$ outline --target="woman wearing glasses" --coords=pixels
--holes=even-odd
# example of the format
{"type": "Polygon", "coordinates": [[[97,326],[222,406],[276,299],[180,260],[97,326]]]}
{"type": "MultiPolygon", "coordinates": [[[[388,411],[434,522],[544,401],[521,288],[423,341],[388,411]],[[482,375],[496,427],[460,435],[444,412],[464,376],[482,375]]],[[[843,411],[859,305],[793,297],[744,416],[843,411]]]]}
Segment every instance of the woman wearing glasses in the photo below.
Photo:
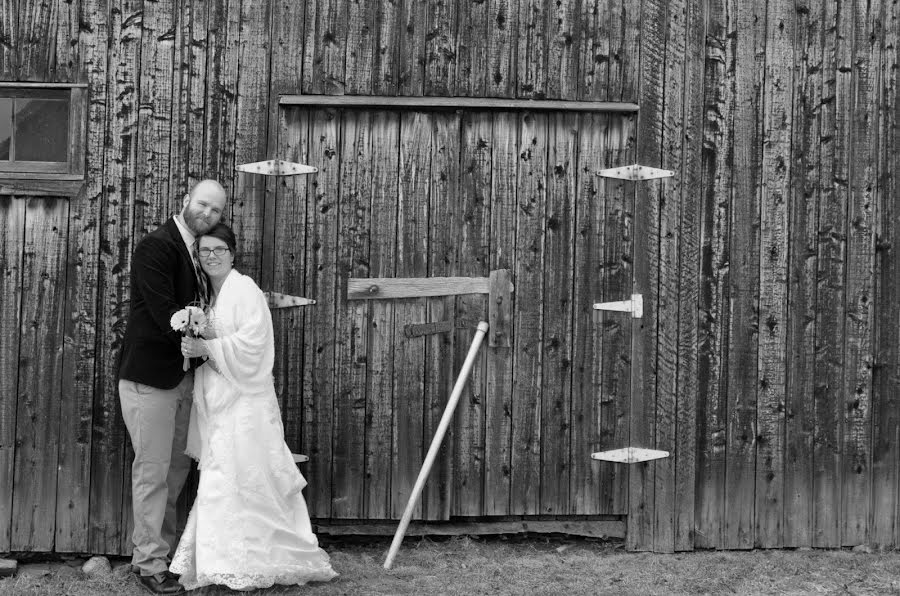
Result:
{"type": "Polygon", "coordinates": [[[253,280],[234,269],[236,242],[232,229],[220,223],[198,240],[199,261],[211,284],[211,303],[207,339],[183,338],[182,353],[189,357],[209,357],[209,361],[195,375],[194,402],[187,452],[198,460],[201,473],[197,496],[170,568],[180,579],[186,590],[216,584],[239,590],[266,588],[276,584],[301,584],[311,581],[326,581],[336,576],[326,553],[318,547],[301,491],[306,485],[286,444],[273,381],[274,343],[271,316],[265,296],[253,280]]]}

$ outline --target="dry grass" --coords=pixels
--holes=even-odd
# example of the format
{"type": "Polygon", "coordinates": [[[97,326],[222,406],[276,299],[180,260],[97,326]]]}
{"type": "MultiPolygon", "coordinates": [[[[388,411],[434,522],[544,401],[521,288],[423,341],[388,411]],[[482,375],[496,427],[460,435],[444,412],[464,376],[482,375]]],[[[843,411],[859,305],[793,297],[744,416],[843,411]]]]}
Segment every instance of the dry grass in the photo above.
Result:
{"type": "MultiPolygon", "coordinates": [[[[323,540],[322,545],[331,553],[333,565],[342,576],[330,583],[259,591],[253,594],[309,594],[315,596],[354,594],[414,595],[439,594],[457,595],[498,594],[566,594],[664,595],[673,594],[900,594],[900,553],[867,554],[836,551],[697,552],[672,555],[626,554],[619,545],[588,540],[531,536],[506,540],[501,538],[480,539],[464,537],[442,540],[408,538],[391,572],[381,569],[388,543],[387,539],[323,540]]],[[[87,580],[76,570],[59,567],[46,577],[18,577],[0,581],[0,594],[84,596],[98,594],[133,595],[145,594],[126,566],[118,567],[111,578],[87,580]]],[[[203,595],[229,592],[209,588],[196,592],[203,595]]]]}

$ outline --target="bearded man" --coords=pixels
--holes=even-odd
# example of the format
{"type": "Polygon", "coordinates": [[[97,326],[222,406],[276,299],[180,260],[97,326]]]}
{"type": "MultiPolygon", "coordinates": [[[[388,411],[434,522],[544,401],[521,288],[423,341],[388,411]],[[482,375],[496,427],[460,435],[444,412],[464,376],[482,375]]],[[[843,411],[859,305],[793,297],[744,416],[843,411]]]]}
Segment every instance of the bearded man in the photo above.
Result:
{"type": "Polygon", "coordinates": [[[132,470],[132,491],[134,522],[132,568],[140,573],[142,585],[153,593],[172,594],[184,590],[176,577],[167,568],[175,545],[177,500],[190,469],[190,458],[184,454],[192,402],[194,371],[184,371],[180,335],[171,328],[170,320],[174,313],[193,302],[205,302],[208,284],[196,258],[195,241],[219,222],[226,203],[226,192],[216,180],[202,180],[184,197],[181,211],[138,242],[133,254],[130,279],[131,306],[120,356],[119,393],[122,412],[135,454],[132,470]]]}

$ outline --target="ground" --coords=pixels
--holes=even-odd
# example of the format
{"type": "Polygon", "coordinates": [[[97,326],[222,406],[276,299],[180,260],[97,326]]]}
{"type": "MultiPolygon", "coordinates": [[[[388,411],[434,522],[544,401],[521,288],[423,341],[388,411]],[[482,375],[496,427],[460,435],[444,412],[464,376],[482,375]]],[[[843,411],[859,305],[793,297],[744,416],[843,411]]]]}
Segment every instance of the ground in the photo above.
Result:
{"type": "MultiPolygon", "coordinates": [[[[381,568],[390,540],[381,538],[322,539],[322,546],[331,553],[333,566],[342,576],[329,583],[290,588],[275,588],[252,593],[260,595],[307,594],[313,596],[380,594],[521,595],[563,594],[569,596],[584,594],[636,595],[703,594],[900,594],[900,553],[890,552],[872,554],[846,551],[784,550],[742,552],[699,552],[670,555],[625,553],[621,543],[563,537],[529,536],[504,539],[464,537],[447,539],[407,538],[391,571],[381,568]]],[[[64,594],[68,596],[145,594],[123,559],[113,559],[114,574],[100,579],[86,579],[77,568],[77,561],[22,565],[18,577],[0,580],[0,594],[33,595],[64,594]]],[[[228,590],[205,589],[195,594],[220,594],[228,590]]]]}

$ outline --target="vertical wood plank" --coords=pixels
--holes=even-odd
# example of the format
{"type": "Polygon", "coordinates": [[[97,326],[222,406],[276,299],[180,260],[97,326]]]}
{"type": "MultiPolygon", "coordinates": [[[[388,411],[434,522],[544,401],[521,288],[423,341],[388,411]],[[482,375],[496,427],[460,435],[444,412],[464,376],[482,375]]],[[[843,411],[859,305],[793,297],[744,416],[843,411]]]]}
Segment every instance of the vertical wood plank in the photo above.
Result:
{"type": "MultiPolygon", "coordinates": [[[[392,436],[394,349],[394,313],[393,300],[371,301],[368,325],[368,345],[369,351],[366,394],[365,463],[365,517],[369,519],[386,519],[391,517],[391,476],[393,447],[392,436]]],[[[371,222],[370,261],[370,274],[374,277],[394,277],[396,260],[397,216],[399,188],[400,114],[395,111],[374,111],[371,117],[372,136],[379,141],[372,146],[371,222]]]]}
{"type": "MultiPolygon", "coordinates": [[[[427,276],[449,276],[455,272],[457,247],[462,231],[462,214],[459,203],[460,122],[458,113],[434,113],[432,117],[432,155],[429,188],[428,257],[427,276]]],[[[441,419],[458,371],[454,365],[455,333],[441,333],[425,337],[425,406],[424,433],[425,449],[429,447],[441,419]]],[[[452,456],[456,442],[455,427],[450,425],[442,443],[422,496],[424,519],[449,520],[453,491],[453,484],[458,481],[452,456]]],[[[455,297],[426,298],[426,322],[456,321],[455,297]]],[[[454,414],[454,421],[460,418],[459,403],[454,414]]],[[[470,376],[467,388],[476,380],[470,376]]],[[[470,462],[462,462],[462,466],[468,466],[470,462]]]]}
{"type": "Polygon", "coordinates": [[[79,41],[80,37],[82,3],[77,1],[62,3],[56,3],[52,8],[57,12],[49,34],[53,38],[51,43],[47,81],[72,82],[81,80],[81,72],[79,68],[81,64],[80,53],[85,49],[79,41]]]}
{"type": "MultiPolygon", "coordinates": [[[[629,442],[632,446],[649,448],[655,443],[656,352],[656,304],[659,239],[658,194],[661,182],[635,185],[634,264],[634,292],[644,296],[644,316],[634,328],[632,338],[632,377],[629,442]]],[[[638,132],[637,161],[651,166],[662,162],[663,124],[662,120],[664,88],[665,31],[666,13],[663,3],[649,0],[642,4],[640,18],[642,23],[640,47],[641,99],[638,132]]],[[[629,550],[647,550],[653,547],[654,514],[654,464],[642,463],[629,466],[629,498],[626,546],[629,550]]]]}
{"type": "MultiPolygon", "coordinates": [[[[173,40],[173,58],[171,112],[171,124],[168,172],[169,178],[166,182],[166,187],[170,196],[166,197],[168,208],[166,215],[170,215],[176,206],[180,206],[178,199],[186,194],[190,187],[188,179],[188,168],[191,150],[191,140],[188,125],[191,100],[192,80],[192,44],[193,12],[192,0],[179,0],[171,8],[174,14],[172,32],[173,40]]],[[[205,15],[198,15],[199,26],[205,26],[205,15]]],[[[205,5],[201,10],[205,11],[205,5]]]]}
{"type": "Polygon", "coordinates": [[[641,50],[644,39],[642,32],[644,24],[643,13],[635,4],[613,2],[610,6],[610,17],[609,84],[605,99],[612,101],[641,102],[640,90],[644,82],[642,75],[643,54],[641,50]]]}
{"type": "Polygon", "coordinates": [[[303,452],[311,457],[305,472],[309,485],[306,495],[312,518],[331,518],[332,490],[331,481],[333,428],[333,405],[335,381],[335,334],[336,318],[335,305],[338,299],[336,261],[338,221],[338,199],[340,170],[338,114],[332,110],[315,110],[310,113],[309,163],[319,169],[309,190],[313,193],[307,201],[306,289],[304,295],[317,299],[317,305],[308,312],[304,337],[303,417],[302,432],[303,452]]]}
{"type": "Polygon", "coordinates": [[[577,181],[576,133],[579,129],[577,115],[560,113],[548,116],[547,196],[544,217],[544,284],[543,309],[544,330],[542,348],[540,446],[540,514],[557,515],[570,513],[570,476],[573,463],[571,449],[572,427],[572,309],[575,208],[577,181]]]}
{"type": "MultiPolygon", "coordinates": [[[[335,306],[337,310],[334,333],[336,345],[335,366],[339,374],[335,375],[333,456],[332,465],[332,518],[361,518],[364,496],[363,492],[365,419],[366,415],[367,323],[368,305],[366,301],[347,301],[345,292],[339,292],[335,306]]],[[[368,111],[347,110],[343,113],[339,153],[341,165],[338,205],[337,286],[344,289],[350,277],[368,277],[370,229],[369,218],[370,199],[367,192],[371,179],[371,136],[368,111]]]]}
{"type": "Polygon", "coordinates": [[[512,389],[511,513],[518,515],[538,514],[540,510],[541,480],[541,422],[543,413],[541,407],[543,326],[544,322],[542,304],[544,293],[545,244],[543,230],[547,199],[548,116],[542,113],[524,112],[519,115],[517,124],[519,128],[516,225],[516,241],[514,331],[512,389]]]}
{"type": "Polygon", "coordinates": [[[548,52],[548,16],[549,4],[543,0],[526,0],[519,3],[519,14],[515,34],[517,46],[516,61],[517,65],[516,98],[542,99],[547,98],[549,73],[548,52]]]}
{"type": "MultiPolygon", "coordinates": [[[[18,42],[19,36],[19,22],[20,14],[17,0],[0,3],[0,38],[18,42]]],[[[7,44],[0,44],[0,76],[4,80],[17,80],[19,68],[19,52],[20,46],[17,42],[7,44]]]]}
{"type": "Polygon", "coordinates": [[[898,145],[896,105],[898,98],[898,56],[895,50],[900,42],[900,6],[885,7],[881,21],[884,25],[881,57],[878,113],[883,132],[879,137],[878,147],[881,158],[878,173],[877,235],[875,305],[875,363],[873,373],[872,411],[873,429],[872,456],[872,521],[871,542],[879,547],[898,543],[898,478],[900,474],[900,388],[900,328],[896,323],[900,314],[900,287],[895,283],[900,276],[900,212],[894,199],[899,192],[896,173],[900,167],[900,152],[894,150],[898,145]]]}
{"type": "MultiPolygon", "coordinates": [[[[60,552],[88,552],[91,461],[92,415],[95,385],[98,280],[99,226],[102,203],[103,155],[104,134],[86,134],[87,156],[87,173],[84,189],[70,202],[69,239],[67,270],[67,315],[62,360],[61,419],[71,422],[60,426],[60,442],[58,467],[55,551],[60,552]]],[[[106,97],[106,43],[96,41],[106,39],[106,13],[98,14],[99,6],[93,2],[86,2],[76,7],[92,25],[89,31],[80,31],[77,69],[85,73],[91,97],[106,97]]],[[[87,130],[103,131],[105,127],[105,102],[96,101],[89,104],[87,130]]],[[[75,26],[81,29],[77,18],[75,26]]]]}
{"type": "MultiPolygon", "coordinates": [[[[196,148],[201,153],[198,180],[208,176],[214,178],[219,174],[225,124],[225,120],[228,113],[229,98],[233,98],[235,93],[234,82],[236,62],[227,60],[228,53],[228,34],[235,27],[229,27],[227,19],[228,0],[214,0],[203,4],[207,8],[206,57],[203,63],[205,73],[202,100],[195,101],[193,105],[199,110],[194,121],[203,131],[202,149],[196,148]]],[[[231,179],[223,177],[221,181],[230,199],[233,197],[231,179]]],[[[195,22],[193,26],[198,27],[199,23],[195,22]]],[[[226,213],[230,212],[226,206],[226,213]]]]}
{"type": "Polygon", "coordinates": [[[427,7],[425,38],[425,66],[424,95],[456,96],[459,82],[457,76],[457,56],[455,51],[458,35],[458,14],[459,8],[457,0],[428,0],[427,7]]]}
{"type": "Polygon", "coordinates": [[[603,0],[582,0],[578,7],[578,20],[581,24],[577,38],[577,51],[576,55],[578,60],[577,99],[583,101],[601,101],[606,99],[609,87],[610,66],[612,57],[610,44],[616,28],[615,7],[621,7],[621,3],[608,3],[603,0]]]}
{"type": "MultiPolygon", "coordinates": [[[[486,112],[462,114],[459,168],[459,209],[460,229],[458,233],[454,276],[489,276],[491,203],[492,115],[486,112]]],[[[452,515],[467,516],[481,516],[484,509],[484,494],[487,489],[484,485],[486,438],[485,420],[486,408],[486,365],[494,350],[487,345],[483,345],[473,366],[471,376],[460,399],[455,419],[452,515]]],[[[487,320],[489,309],[493,307],[484,296],[464,295],[456,298],[456,315],[458,321],[487,320]]],[[[453,375],[461,369],[472,340],[472,329],[456,330],[453,375]]]]}
{"type": "MultiPolygon", "coordinates": [[[[427,17],[427,3],[421,0],[401,0],[401,7],[399,36],[398,82],[397,89],[399,95],[410,96],[419,96],[424,94],[425,82],[426,41],[427,17]]],[[[398,43],[396,38],[393,43],[398,43]]]]}
{"type": "Polygon", "coordinates": [[[21,315],[23,284],[23,257],[25,230],[25,200],[3,194],[0,198],[0,269],[0,341],[0,394],[3,398],[0,402],[0,487],[4,487],[0,493],[0,547],[5,551],[11,550],[11,538],[15,484],[14,480],[18,410],[21,315]]]}
{"type": "Polygon", "coordinates": [[[395,95],[398,90],[399,68],[399,44],[395,43],[394,36],[400,25],[400,18],[401,12],[399,4],[400,0],[384,0],[375,4],[375,35],[374,46],[375,50],[372,80],[372,93],[376,95],[395,95]]]}
{"type": "Polygon", "coordinates": [[[349,22],[348,18],[349,10],[348,3],[352,0],[319,0],[307,4],[307,16],[306,21],[307,33],[304,45],[303,80],[303,93],[318,94],[343,95],[346,87],[345,66],[349,22]]]}
{"type": "Polygon", "coordinates": [[[347,33],[346,50],[344,65],[345,79],[345,92],[349,94],[364,95],[371,93],[373,83],[375,54],[374,50],[375,36],[378,31],[375,26],[376,12],[378,3],[372,3],[359,0],[348,0],[343,17],[347,22],[347,33]]]}
{"type": "Polygon", "coordinates": [[[178,116],[173,110],[173,81],[176,76],[175,43],[176,29],[174,0],[164,0],[160,2],[148,2],[144,7],[141,23],[141,46],[138,61],[141,70],[137,78],[139,102],[137,127],[142,141],[138,146],[140,153],[137,163],[135,196],[142,199],[134,206],[135,232],[135,241],[156,228],[180,208],[181,202],[169,192],[171,142],[178,134],[177,122],[178,116]]]}
{"type": "Polygon", "coordinates": [[[53,551],[55,532],[56,491],[61,399],[61,363],[64,327],[68,218],[68,201],[51,198],[32,198],[26,204],[21,271],[23,301],[20,320],[17,394],[15,467],[13,479],[15,490],[12,512],[11,551],[53,551]]]}
{"type": "Polygon", "coordinates": [[[516,97],[517,81],[517,65],[516,61],[519,2],[515,0],[487,0],[489,8],[487,37],[488,37],[488,50],[487,97],[516,97]]]}
{"type": "Polygon", "coordinates": [[[547,97],[569,100],[577,98],[580,75],[579,70],[581,59],[576,51],[582,34],[582,28],[578,26],[576,16],[580,3],[575,0],[560,0],[549,4],[547,15],[547,97]]]}
{"type": "Polygon", "coordinates": [[[765,25],[764,6],[736,2],[727,8],[735,15],[733,40],[734,46],[734,150],[730,247],[729,294],[731,305],[727,359],[728,381],[728,428],[726,449],[725,526],[725,549],[753,548],[754,540],[754,497],[758,371],[757,367],[759,324],[758,320],[760,240],[760,150],[762,146],[760,131],[765,25]]]}
{"type": "MultiPolygon", "coordinates": [[[[207,62],[210,56],[214,56],[213,42],[217,32],[208,32],[210,4],[201,0],[193,0],[184,3],[184,18],[189,20],[189,41],[185,49],[186,53],[189,86],[186,91],[187,101],[185,108],[186,144],[185,179],[180,182],[189,189],[202,179],[212,176],[205,171],[204,158],[205,139],[207,132],[204,125],[206,114],[207,62]]],[[[174,194],[172,198],[176,203],[183,193],[177,190],[178,186],[177,180],[170,184],[174,194]]]]}
{"type": "MultiPolygon", "coordinates": [[[[398,519],[404,511],[423,461],[426,448],[423,444],[424,402],[424,368],[425,338],[404,338],[403,325],[410,323],[425,321],[426,309],[424,300],[415,299],[394,300],[394,331],[393,440],[391,482],[391,515],[398,519]]],[[[397,256],[395,273],[399,277],[424,277],[427,271],[428,237],[428,207],[430,203],[430,181],[432,145],[432,126],[431,115],[423,112],[409,112],[401,115],[400,136],[400,169],[397,218],[397,256]]],[[[414,518],[421,518],[423,512],[421,499],[414,509],[414,518]]]]}
{"type": "Polygon", "coordinates": [[[120,0],[116,9],[110,11],[109,34],[113,41],[109,47],[108,66],[98,64],[97,68],[106,68],[106,125],[102,156],[104,167],[101,187],[104,193],[100,225],[100,249],[98,287],[103,294],[98,300],[98,366],[94,402],[91,465],[91,498],[89,550],[96,553],[123,553],[130,538],[128,531],[131,516],[129,460],[126,453],[126,443],[130,447],[128,435],[121,417],[118,392],[118,359],[129,302],[129,266],[133,244],[133,216],[138,136],[138,81],[141,29],[142,1],[120,0]]]}
{"type": "Polygon", "coordinates": [[[808,2],[798,6],[796,25],[796,55],[797,72],[794,97],[791,179],[792,185],[790,209],[791,235],[789,254],[789,327],[787,331],[787,371],[784,488],[784,507],[783,546],[788,547],[812,546],[811,524],[813,477],[813,446],[814,414],[813,401],[815,382],[817,255],[818,207],[820,196],[819,166],[820,152],[819,134],[822,81],[822,11],[811,9],[817,5],[808,2]]]}
{"type": "MultiPolygon", "coordinates": [[[[511,415],[513,350],[509,347],[489,347],[485,401],[485,430],[484,515],[506,515],[510,513],[511,479],[511,415]]],[[[515,270],[517,257],[515,248],[517,199],[516,186],[518,161],[517,157],[519,127],[516,114],[501,112],[493,115],[491,169],[490,270],[503,269],[515,270]]],[[[517,275],[512,282],[517,286],[512,298],[511,313],[518,300],[520,283],[517,275]]],[[[514,327],[512,339],[516,339],[514,327]]]]}
{"type": "Polygon", "coordinates": [[[458,3],[458,29],[454,51],[456,56],[457,95],[469,97],[482,97],[486,95],[488,78],[488,46],[490,42],[489,31],[489,2],[482,0],[467,0],[458,3]]]}
{"type": "MultiPolygon", "coordinates": [[[[229,170],[221,173],[227,179],[233,177],[235,165],[265,159],[267,142],[265,132],[268,128],[270,69],[269,53],[271,46],[270,39],[269,2],[242,2],[240,14],[240,43],[237,57],[239,66],[236,90],[234,124],[234,164],[229,166],[227,159],[220,166],[229,170]]],[[[245,173],[235,176],[235,193],[231,202],[232,224],[240,248],[238,259],[240,271],[258,281],[263,289],[270,290],[271,276],[263,267],[263,257],[272,258],[263,251],[264,219],[266,205],[274,201],[273,188],[267,188],[264,176],[245,173]]]]}
{"type": "Polygon", "coordinates": [[[681,165],[682,193],[681,219],[679,230],[679,309],[677,399],[675,450],[677,454],[675,476],[674,545],[676,551],[693,550],[695,538],[696,481],[698,436],[697,429],[699,388],[698,383],[699,346],[698,342],[700,266],[700,235],[703,180],[701,166],[704,107],[704,71],[706,18],[705,5],[701,0],[688,0],[685,13],[686,51],[684,118],[684,134],[681,165]]]}
{"type": "Polygon", "coordinates": [[[665,179],[660,185],[657,311],[656,403],[655,408],[656,425],[655,448],[668,451],[670,456],[651,464],[655,467],[653,551],[658,552],[674,552],[674,520],[676,465],[681,454],[676,450],[678,386],[680,268],[679,270],[681,207],[682,201],[684,121],[685,105],[686,2],[677,0],[669,3],[665,15],[664,102],[662,115],[663,135],[661,167],[678,172],[677,176],[665,179]]]}
{"type": "Polygon", "coordinates": [[[874,234],[880,134],[876,101],[878,73],[881,58],[879,45],[881,10],[878,3],[857,2],[852,5],[853,17],[854,76],[851,90],[849,164],[850,195],[848,201],[847,278],[845,356],[843,443],[842,454],[841,545],[853,546],[868,543],[870,514],[871,406],[873,351],[872,341],[874,312],[872,306],[874,293],[875,238],[874,234]]]}
{"type": "Polygon", "coordinates": [[[728,272],[730,265],[728,249],[730,234],[729,226],[731,206],[730,198],[733,170],[732,114],[734,109],[734,98],[732,78],[733,47],[728,38],[729,23],[725,0],[710,2],[707,22],[706,55],[704,77],[704,105],[709,106],[705,111],[701,165],[703,179],[700,232],[701,238],[701,267],[698,327],[698,424],[697,477],[695,546],[699,548],[721,548],[724,544],[725,468],[726,457],[727,389],[726,347],[728,342],[729,298],[728,272]]]}
{"type": "Polygon", "coordinates": [[[840,542],[838,526],[841,507],[841,423],[843,416],[842,396],[844,364],[843,343],[845,319],[844,314],[845,285],[847,185],[846,164],[849,136],[849,113],[844,113],[850,102],[850,41],[841,39],[850,32],[849,11],[838,13],[838,5],[824,4],[824,23],[822,119],[819,142],[821,147],[820,174],[822,193],[819,213],[818,254],[815,386],[814,400],[815,426],[813,449],[814,472],[813,547],[837,547],[840,542]]]}
{"type": "Polygon", "coordinates": [[[57,3],[50,0],[33,0],[25,2],[18,2],[18,34],[16,39],[18,58],[18,65],[17,80],[42,81],[47,80],[51,58],[55,53],[54,45],[58,14],[57,3]]]}
{"type": "Polygon", "coordinates": [[[779,548],[783,543],[784,451],[786,384],[786,336],[789,323],[788,300],[788,266],[789,232],[788,207],[791,200],[791,141],[795,26],[794,21],[795,10],[792,2],[773,2],[768,5],[766,28],[765,82],[763,92],[764,118],[763,123],[767,140],[762,149],[761,177],[762,189],[761,211],[759,320],[762,324],[759,332],[756,492],[755,546],[763,548],[779,548]]]}
{"type": "Polygon", "coordinates": [[[242,0],[219,0],[210,5],[210,31],[216,30],[215,56],[211,63],[212,70],[207,79],[218,83],[207,85],[208,93],[207,103],[209,113],[207,143],[205,150],[208,171],[215,172],[223,184],[230,199],[226,205],[224,219],[231,219],[234,208],[235,197],[243,190],[238,187],[239,176],[234,172],[236,131],[238,120],[237,105],[238,101],[242,36],[242,0]]]}
{"type": "MultiPolygon", "coordinates": [[[[303,409],[305,401],[311,401],[314,397],[303,394],[304,364],[304,339],[309,310],[319,308],[318,304],[313,306],[272,310],[276,355],[274,370],[275,385],[280,404],[286,442],[293,453],[301,453],[303,448],[303,409]]],[[[305,255],[309,246],[307,240],[307,207],[313,182],[310,176],[280,176],[276,187],[274,243],[278,248],[274,255],[273,289],[291,295],[303,295],[306,285],[305,255]]],[[[302,110],[286,109],[280,111],[277,150],[283,159],[300,163],[309,163],[309,139],[310,113],[302,110]]],[[[273,9],[280,10],[277,4],[273,9]]]]}

